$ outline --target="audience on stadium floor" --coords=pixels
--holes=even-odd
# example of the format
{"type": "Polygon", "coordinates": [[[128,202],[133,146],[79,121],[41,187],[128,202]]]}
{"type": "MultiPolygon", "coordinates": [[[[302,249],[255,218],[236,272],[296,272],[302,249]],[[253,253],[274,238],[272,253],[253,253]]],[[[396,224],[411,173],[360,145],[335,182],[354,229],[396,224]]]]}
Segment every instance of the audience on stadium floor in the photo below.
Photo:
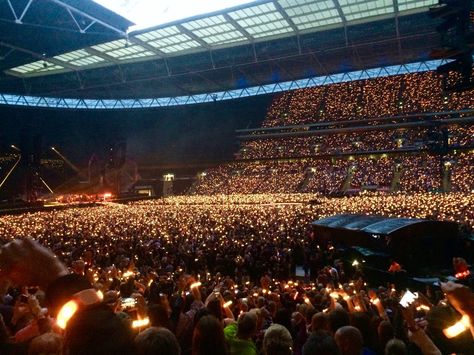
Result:
{"type": "MultiPolygon", "coordinates": [[[[309,217],[291,205],[269,206],[256,196],[241,196],[242,206],[234,205],[234,216],[228,216],[227,208],[238,202],[226,196],[221,196],[222,209],[213,215],[216,204],[205,205],[217,199],[210,197],[143,202],[125,206],[108,206],[13,216],[1,223],[12,227],[12,239],[28,233],[55,249],[55,254],[28,238],[16,239],[1,247],[0,262],[2,266],[1,353],[56,354],[317,354],[382,354],[411,353],[437,354],[473,351],[474,294],[466,287],[451,283],[442,286],[446,296],[429,288],[410,306],[404,308],[397,304],[404,292],[395,285],[368,285],[359,267],[342,263],[340,252],[329,244],[320,248],[315,245],[303,222],[309,217]],[[311,260],[306,277],[298,280],[290,276],[299,252],[311,260]],[[465,330],[454,336],[446,330],[462,318],[465,330]],[[188,208],[187,217],[202,222],[196,225],[174,220],[188,208]],[[149,221],[147,226],[131,216],[140,216],[149,221]],[[160,216],[170,208],[169,216],[160,216]],[[71,310],[71,302],[79,309],[71,310]],[[252,209],[245,203],[253,203],[252,209]]],[[[277,195],[276,201],[291,201],[294,197],[277,195]]]]}

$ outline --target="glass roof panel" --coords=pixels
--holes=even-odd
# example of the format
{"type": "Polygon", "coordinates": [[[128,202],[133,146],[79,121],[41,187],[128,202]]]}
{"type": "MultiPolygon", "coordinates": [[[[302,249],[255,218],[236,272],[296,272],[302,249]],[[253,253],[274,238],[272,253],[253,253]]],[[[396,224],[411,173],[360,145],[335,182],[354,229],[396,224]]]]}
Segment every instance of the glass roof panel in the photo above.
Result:
{"type": "Polygon", "coordinates": [[[61,61],[66,62],[75,66],[86,66],[106,61],[102,58],[91,54],[81,48],[81,50],[77,50],[53,57],[53,58],[61,61]]]}
{"type": "Polygon", "coordinates": [[[399,11],[411,10],[412,9],[421,8],[431,6],[438,4],[438,0],[400,0],[398,1],[399,5],[399,11]]]}
{"type": "Polygon", "coordinates": [[[273,3],[267,3],[256,6],[253,6],[248,8],[235,11],[228,14],[251,35],[256,38],[261,38],[267,36],[272,36],[277,34],[281,34],[293,32],[293,30],[279,11],[277,11],[273,3]]]}
{"type": "Polygon", "coordinates": [[[394,13],[393,0],[377,0],[359,1],[355,2],[350,0],[339,0],[341,5],[342,10],[347,20],[349,21],[357,19],[365,18],[373,16],[382,15],[390,13],[394,13]]]}
{"type": "Polygon", "coordinates": [[[273,3],[266,3],[264,4],[263,4],[246,8],[231,12],[229,14],[233,19],[237,20],[246,18],[250,17],[254,17],[264,15],[268,13],[275,12],[277,11],[273,3]]]}
{"type": "Polygon", "coordinates": [[[175,26],[171,26],[163,28],[162,28],[139,34],[134,37],[136,37],[144,41],[152,40],[171,36],[175,35],[180,33],[179,29],[175,26]]]}
{"type": "Polygon", "coordinates": [[[132,43],[130,43],[123,39],[109,42],[94,46],[92,48],[103,53],[120,60],[130,59],[137,58],[142,58],[148,56],[153,56],[156,54],[152,52],[139,45],[132,43]]]}
{"type": "Polygon", "coordinates": [[[10,69],[12,71],[21,74],[29,74],[44,73],[57,71],[67,69],[59,65],[49,62],[41,60],[42,61],[38,61],[15,67],[10,69]]]}

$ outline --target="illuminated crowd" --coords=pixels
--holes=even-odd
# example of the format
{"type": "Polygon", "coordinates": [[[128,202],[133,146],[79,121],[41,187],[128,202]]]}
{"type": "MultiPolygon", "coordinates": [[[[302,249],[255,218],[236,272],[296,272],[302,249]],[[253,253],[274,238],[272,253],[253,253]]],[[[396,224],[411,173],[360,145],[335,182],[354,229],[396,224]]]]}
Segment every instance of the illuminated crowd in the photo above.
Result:
{"type": "Polygon", "coordinates": [[[235,162],[221,165],[207,171],[207,175],[203,176],[198,183],[195,194],[271,193],[294,192],[343,193],[349,188],[356,189],[363,189],[367,187],[385,191],[419,192],[440,191],[443,186],[443,179],[449,180],[453,191],[469,192],[474,190],[473,168],[473,151],[447,155],[443,160],[438,155],[426,154],[389,155],[385,154],[313,159],[288,159],[281,161],[273,161],[235,162]]]}
{"type": "Polygon", "coordinates": [[[474,107],[474,96],[471,90],[458,93],[445,93],[442,89],[442,79],[433,72],[426,72],[341,83],[285,92],[280,97],[273,101],[263,125],[268,127],[303,124],[317,122],[374,118],[424,112],[438,112],[470,108],[474,107]]]}
{"type": "MultiPolygon", "coordinates": [[[[364,260],[350,260],[332,243],[320,243],[311,226],[312,221],[340,214],[381,215],[457,222],[464,234],[474,231],[474,150],[463,149],[473,144],[473,128],[468,126],[449,126],[449,151],[444,156],[427,152],[430,130],[419,128],[343,133],[297,138],[251,140],[243,143],[236,161],[220,165],[200,175],[191,195],[117,204],[104,199],[98,206],[85,206],[0,217],[0,275],[19,276],[8,269],[15,257],[26,257],[30,238],[53,251],[50,262],[64,266],[93,292],[94,307],[71,310],[64,304],[57,316],[46,302],[52,286],[38,290],[39,283],[9,284],[0,276],[0,354],[128,354],[205,355],[414,354],[474,353],[474,310],[463,308],[463,302],[474,302],[474,295],[463,288],[465,299],[456,299],[457,291],[428,287],[415,295],[416,301],[403,307],[398,304],[410,295],[396,283],[402,267],[387,259],[381,269],[390,271],[389,282],[375,284],[365,277],[360,265],[364,260]],[[114,315],[102,322],[97,314],[114,315]],[[424,152],[402,152],[406,148],[420,149],[424,152]]],[[[440,79],[433,73],[420,73],[329,85],[283,93],[270,106],[263,127],[385,117],[404,114],[456,110],[474,107],[474,96],[471,92],[447,94],[442,92],[440,79]]],[[[90,201],[91,196],[63,198],[63,204],[90,201]]],[[[24,272],[32,260],[24,260],[25,265],[14,265],[24,272]]],[[[48,252],[40,249],[43,259],[48,252]]]]}
{"type": "MultiPolygon", "coordinates": [[[[401,315],[397,303],[403,293],[395,284],[388,287],[367,284],[355,265],[347,265],[331,245],[316,247],[309,223],[320,218],[342,213],[377,214],[456,221],[470,228],[474,227],[474,195],[461,193],[443,194],[384,194],[368,193],[360,196],[340,198],[332,198],[310,194],[183,196],[124,204],[106,203],[102,206],[78,208],[0,217],[0,235],[4,243],[17,238],[32,238],[51,249],[74,273],[83,274],[130,330],[130,340],[134,335],[137,354],[141,354],[141,347],[152,346],[142,339],[146,336],[157,337],[164,328],[178,351],[169,354],[206,354],[199,341],[200,317],[211,317],[216,326],[206,330],[222,341],[218,354],[240,354],[238,340],[245,340],[254,353],[274,354],[265,348],[265,339],[275,327],[288,335],[286,340],[276,336],[286,354],[314,354],[315,337],[322,337],[333,345],[331,354],[346,353],[336,333],[345,330],[360,333],[360,342],[355,345],[381,355],[390,340],[398,339],[398,346],[408,347],[408,333],[396,333],[396,314],[401,315]],[[237,331],[246,319],[250,316],[253,330],[245,337],[237,331]],[[306,276],[298,280],[294,278],[297,263],[305,265],[306,276]],[[382,326],[388,333],[376,332],[382,326]],[[318,203],[307,203],[316,198],[318,203]]],[[[55,338],[60,347],[64,335],[44,309],[44,297],[36,289],[24,288],[19,292],[12,288],[4,298],[4,309],[11,307],[10,313],[2,312],[2,348],[20,352],[21,346],[40,347],[55,338]],[[21,300],[21,294],[28,296],[27,302],[21,300]]],[[[425,329],[441,352],[470,349],[469,332],[465,332],[453,342],[436,334],[437,324],[433,323],[425,329]]],[[[428,299],[418,305],[429,320],[430,309],[452,313],[447,323],[456,319],[443,294],[431,292],[426,293],[428,299]]]]}

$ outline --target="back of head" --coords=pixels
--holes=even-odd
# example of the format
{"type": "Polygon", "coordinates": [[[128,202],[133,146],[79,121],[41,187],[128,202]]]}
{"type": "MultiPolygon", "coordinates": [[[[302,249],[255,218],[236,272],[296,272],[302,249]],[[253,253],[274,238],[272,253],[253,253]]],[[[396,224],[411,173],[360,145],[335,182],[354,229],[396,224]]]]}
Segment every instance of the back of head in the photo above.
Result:
{"type": "Polygon", "coordinates": [[[272,324],[266,331],[264,336],[263,345],[263,351],[265,355],[289,355],[293,354],[293,341],[291,335],[287,329],[283,326],[278,324],[272,324]]]}
{"type": "Polygon", "coordinates": [[[323,330],[328,331],[329,329],[329,319],[326,313],[320,312],[313,314],[311,321],[311,329],[314,333],[314,331],[323,330]]]}
{"type": "Polygon", "coordinates": [[[151,327],[138,334],[135,339],[136,354],[141,355],[181,355],[181,350],[179,344],[174,334],[166,328],[151,327]]]}
{"type": "Polygon", "coordinates": [[[407,350],[406,346],[404,342],[398,339],[391,339],[386,343],[384,354],[387,355],[405,355],[407,354],[407,350]]]}
{"type": "Polygon", "coordinates": [[[170,327],[167,309],[162,305],[160,304],[153,304],[148,307],[148,313],[150,320],[151,325],[154,327],[163,327],[168,328],[170,327]]]}
{"type": "Polygon", "coordinates": [[[109,307],[103,304],[99,304],[84,309],[75,314],[69,321],[66,329],[65,342],[65,349],[67,353],[71,355],[78,354],[114,354],[116,355],[133,353],[133,345],[132,332],[115,314],[109,307]]]}
{"type": "Polygon", "coordinates": [[[315,354],[322,355],[336,355],[340,354],[339,349],[334,339],[328,332],[322,331],[316,331],[311,333],[309,337],[303,347],[302,354],[305,355],[311,355],[315,354]]]}
{"type": "Polygon", "coordinates": [[[52,355],[57,354],[59,355],[63,353],[63,340],[61,335],[52,332],[48,332],[34,338],[31,342],[28,351],[28,355],[44,354],[48,354],[52,355]]]}
{"type": "Polygon", "coordinates": [[[339,328],[350,325],[350,319],[349,315],[345,310],[341,309],[337,309],[330,311],[328,315],[329,319],[330,329],[334,334],[339,328]]]}
{"type": "Polygon", "coordinates": [[[193,350],[193,354],[198,355],[214,354],[219,355],[225,355],[227,352],[227,348],[222,325],[220,321],[213,315],[207,315],[200,318],[196,325],[193,335],[193,342],[192,346],[193,350]]]}
{"type": "Polygon", "coordinates": [[[343,326],[336,331],[335,335],[335,339],[338,346],[340,350],[343,355],[358,355],[361,353],[363,346],[363,340],[361,332],[356,328],[352,326],[343,326]]]}
{"type": "Polygon", "coordinates": [[[255,333],[257,329],[257,323],[258,317],[256,313],[252,312],[247,312],[242,314],[238,320],[238,327],[237,336],[242,339],[248,339],[252,337],[255,333]]]}

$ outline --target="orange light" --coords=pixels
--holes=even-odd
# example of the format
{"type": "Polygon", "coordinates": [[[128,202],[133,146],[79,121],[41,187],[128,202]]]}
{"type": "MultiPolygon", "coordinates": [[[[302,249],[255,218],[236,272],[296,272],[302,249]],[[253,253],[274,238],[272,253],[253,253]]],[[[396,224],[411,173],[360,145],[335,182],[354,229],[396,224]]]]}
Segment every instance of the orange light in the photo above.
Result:
{"type": "Polygon", "coordinates": [[[190,287],[192,289],[198,287],[202,286],[201,285],[201,282],[195,282],[191,284],[190,287]]]}
{"type": "Polygon", "coordinates": [[[470,271],[468,270],[466,270],[466,271],[454,274],[456,275],[454,276],[458,279],[462,279],[466,278],[470,275],[470,271]]]}
{"type": "Polygon", "coordinates": [[[147,316],[147,318],[135,320],[132,323],[132,328],[140,328],[148,326],[150,322],[149,318],[147,316]]]}
{"type": "Polygon", "coordinates": [[[452,338],[458,336],[469,328],[470,324],[469,316],[465,315],[461,318],[461,320],[449,327],[444,329],[443,331],[444,335],[448,338],[452,338]]]}
{"type": "Polygon", "coordinates": [[[75,301],[71,300],[62,306],[57,316],[57,324],[61,329],[65,329],[67,324],[67,323],[77,311],[78,309],[78,305],[75,301]]]}
{"type": "Polygon", "coordinates": [[[425,311],[429,311],[430,309],[431,308],[425,305],[421,305],[417,307],[416,310],[419,311],[423,310],[425,311]]]}

